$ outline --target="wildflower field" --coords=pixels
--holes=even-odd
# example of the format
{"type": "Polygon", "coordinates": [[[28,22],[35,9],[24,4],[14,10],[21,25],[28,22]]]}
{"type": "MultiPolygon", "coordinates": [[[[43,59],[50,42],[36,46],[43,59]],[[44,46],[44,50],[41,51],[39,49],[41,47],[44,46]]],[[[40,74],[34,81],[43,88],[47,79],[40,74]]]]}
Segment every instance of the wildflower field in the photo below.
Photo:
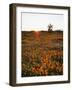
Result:
{"type": "Polygon", "coordinates": [[[24,77],[39,76],[46,76],[59,75],[63,75],[63,31],[50,31],[52,32],[46,31],[36,31],[38,32],[32,31],[22,31],[21,34],[22,38],[21,36],[21,60],[22,58],[21,63],[21,73],[22,71],[21,76],[24,77]]]}

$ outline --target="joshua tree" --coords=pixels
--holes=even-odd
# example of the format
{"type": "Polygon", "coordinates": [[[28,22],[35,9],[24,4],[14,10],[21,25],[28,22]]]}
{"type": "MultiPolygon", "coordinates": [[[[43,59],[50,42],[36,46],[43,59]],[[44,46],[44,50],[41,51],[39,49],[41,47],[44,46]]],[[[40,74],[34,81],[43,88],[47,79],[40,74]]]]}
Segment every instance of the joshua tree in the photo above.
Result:
{"type": "Polygon", "coordinates": [[[48,31],[52,31],[53,29],[53,25],[49,24],[48,27],[48,31]]]}

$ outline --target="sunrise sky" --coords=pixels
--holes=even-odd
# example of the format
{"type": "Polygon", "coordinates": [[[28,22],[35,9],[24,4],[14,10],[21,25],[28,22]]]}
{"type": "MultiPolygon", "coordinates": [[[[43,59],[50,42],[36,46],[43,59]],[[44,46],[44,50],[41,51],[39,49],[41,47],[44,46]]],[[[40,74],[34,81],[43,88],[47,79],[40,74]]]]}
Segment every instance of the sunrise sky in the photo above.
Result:
{"type": "Polygon", "coordinates": [[[40,30],[47,31],[48,29],[47,25],[48,26],[50,24],[54,25],[53,26],[53,30],[63,30],[64,28],[64,15],[62,14],[58,14],[44,13],[39,14],[41,13],[22,13],[22,31],[42,31],[40,30]]]}

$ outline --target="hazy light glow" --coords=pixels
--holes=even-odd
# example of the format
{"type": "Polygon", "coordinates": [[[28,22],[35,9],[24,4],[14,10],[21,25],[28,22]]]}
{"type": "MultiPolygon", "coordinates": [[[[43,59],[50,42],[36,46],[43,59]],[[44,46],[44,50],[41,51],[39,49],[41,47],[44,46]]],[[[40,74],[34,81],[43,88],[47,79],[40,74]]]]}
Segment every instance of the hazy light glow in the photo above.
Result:
{"type": "Polygon", "coordinates": [[[36,13],[38,14],[34,13],[22,13],[22,31],[47,31],[48,29],[48,25],[51,24],[53,25],[53,30],[63,30],[64,28],[64,15],[62,14],[44,14],[36,13]]]}

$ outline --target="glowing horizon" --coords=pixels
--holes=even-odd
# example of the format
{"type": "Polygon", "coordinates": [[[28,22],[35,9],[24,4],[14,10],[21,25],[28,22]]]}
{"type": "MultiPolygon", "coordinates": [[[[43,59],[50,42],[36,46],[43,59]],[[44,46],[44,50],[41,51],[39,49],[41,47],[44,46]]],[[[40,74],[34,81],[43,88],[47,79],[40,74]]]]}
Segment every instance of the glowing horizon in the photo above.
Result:
{"type": "Polygon", "coordinates": [[[22,13],[22,31],[48,31],[48,25],[51,24],[53,25],[53,31],[58,30],[63,30],[64,28],[64,16],[59,14],[41,14],[37,13],[39,14],[33,13],[22,13]]]}

